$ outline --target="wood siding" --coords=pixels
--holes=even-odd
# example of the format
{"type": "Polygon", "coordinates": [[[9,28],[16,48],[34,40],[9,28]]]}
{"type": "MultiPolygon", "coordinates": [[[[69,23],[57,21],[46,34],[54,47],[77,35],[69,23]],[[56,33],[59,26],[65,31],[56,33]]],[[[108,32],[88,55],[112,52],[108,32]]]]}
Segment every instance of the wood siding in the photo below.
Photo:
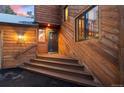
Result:
{"type": "Polygon", "coordinates": [[[39,6],[35,6],[35,10],[36,22],[38,22],[41,28],[45,29],[45,34],[46,40],[43,44],[43,42],[38,42],[38,27],[28,27],[12,25],[6,25],[0,24],[0,28],[1,36],[2,40],[0,40],[2,51],[2,60],[1,60],[3,69],[4,68],[9,68],[18,66],[23,61],[28,61],[27,58],[32,58],[32,57],[35,53],[39,54],[48,53],[48,34],[50,30],[55,29],[54,27],[47,27],[47,24],[50,24],[54,26],[60,24],[61,28],[56,29],[59,33],[58,44],[59,54],[61,54],[79,60],[79,63],[85,65],[93,75],[105,85],[108,86],[118,86],[120,83],[120,69],[121,71],[121,81],[124,82],[123,76],[124,58],[124,30],[123,32],[124,26],[124,13],[123,11],[124,7],[116,6],[117,5],[111,6],[99,6],[99,35],[100,35],[99,39],[86,40],[78,42],[75,42],[75,18],[79,15],[84,11],[90,7],[89,5],[68,5],[69,13],[69,17],[67,21],[64,21],[64,7],[66,6],[46,5],[37,5],[39,6]],[[31,44],[37,44],[37,51],[36,49],[32,49],[28,52],[26,52],[23,56],[19,57],[23,59],[16,59],[14,58],[17,54],[31,46],[33,45],[31,44]],[[19,31],[24,32],[25,42],[24,44],[18,44],[18,34],[16,33],[21,32],[19,31]]]}
{"type": "Polygon", "coordinates": [[[48,36],[50,31],[57,31],[58,33],[59,29],[56,29],[48,27],[43,27],[45,28],[40,28],[45,30],[45,42],[38,42],[37,51],[37,55],[39,55],[43,54],[48,53],[48,36]]]}
{"type": "Polygon", "coordinates": [[[48,53],[48,35],[49,31],[56,28],[59,29],[58,25],[61,25],[61,15],[62,17],[61,12],[61,6],[57,5],[37,5],[39,6],[35,6],[35,11],[36,15],[35,13],[36,21],[37,22],[38,22],[40,27],[38,28],[45,29],[45,42],[38,42],[37,53],[38,54],[48,53]],[[46,26],[49,24],[50,24],[50,27],[46,26]]]}
{"type": "Polygon", "coordinates": [[[120,14],[121,20],[120,18],[121,23],[120,28],[120,41],[121,39],[120,44],[121,45],[120,52],[120,57],[119,55],[120,61],[120,66],[121,78],[120,76],[121,80],[120,83],[121,81],[121,85],[124,85],[124,6],[120,6],[120,14]]]}
{"type": "Polygon", "coordinates": [[[57,5],[37,5],[39,6],[35,6],[35,12],[36,22],[41,23],[48,23],[46,24],[50,23],[48,24],[60,25],[61,23],[61,7],[57,5]]]}
{"type": "Polygon", "coordinates": [[[114,57],[118,59],[119,55],[119,34],[120,30],[119,32],[120,27],[119,29],[120,25],[120,15],[119,6],[100,6],[101,16],[100,15],[101,23],[100,21],[101,25],[101,38],[100,42],[107,47],[106,50],[106,51],[114,57]]]}
{"type": "Polygon", "coordinates": [[[83,64],[87,66],[88,68],[93,74],[95,76],[104,84],[110,86],[114,85],[119,84],[119,70],[118,59],[119,53],[118,55],[119,49],[118,51],[119,45],[119,35],[118,37],[119,31],[119,24],[120,26],[119,19],[120,15],[119,14],[118,6],[101,6],[99,7],[100,11],[99,13],[100,15],[100,30],[99,28],[101,38],[97,40],[93,39],[94,40],[88,40],[79,42],[75,42],[75,38],[74,35],[75,35],[74,31],[75,27],[74,26],[75,16],[77,16],[82,11],[89,7],[90,6],[69,6],[69,20],[65,22],[62,23],[61,29],[59,35],[59,53],[62,54],[75,58],[78,58],[76,59],[80,60],[80,64],[83,64]],[[74,13],[74,14],[71,12],[72,10],[74,13]]]}
{"type": "MultiPolygon", "coordinates": [[[[48,53],[48,33],[50,29],[51,28],[41,28],[45,30],[45,42],[40,42],[38,41],[37,54],[38,55],[46,53],[48,53]]],[[[38,33],[38,35],[39,35],[39,34],[38,33]]]]}
{"type": "MultiPolygon", "coordinates": [[[[36,27],[30,27],[16,26],[17,25],[13,26],[9,25],[3,26],[5,25],[0,25],[0,31],[2,31],[3,36],[2,40],[3,39],[2,55],[2,68],[7,68],[16,67],[19,63],[19,61],[14,58],[15,55],[22,51],[26,48],[35,43],[36,43],[36,27]],[[24,32],[24,35],[25,43],[21,44],[18,44],[18,34],[16,34],[20,31],[20,32],[24,32]]],[[[29,54],[33,53],[31,52],[27,54],[30,56],[29,54]]]]}

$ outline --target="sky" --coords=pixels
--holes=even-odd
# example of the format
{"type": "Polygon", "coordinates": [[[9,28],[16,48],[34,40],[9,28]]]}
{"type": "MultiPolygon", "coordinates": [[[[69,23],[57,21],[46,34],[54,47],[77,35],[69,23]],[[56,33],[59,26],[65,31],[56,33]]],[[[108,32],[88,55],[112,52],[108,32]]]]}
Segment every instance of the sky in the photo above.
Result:
{"type": "Polygon", "coordinates": [[[34,22],[34,18],[32,16],[28,17],[26,16],[30,16],[26,13],[29,11],[32,11],[33,16],[34,14],[34,6],[32,5],[9,5],[9,6],[16,14],[16,15],[4,13],[1,12],[0,15],[0,22],[14,23],[25,24],[32,24],[34,22]]]}
{"type": "Polygon", "coordinates": [[[27,11],[32,11],[32,12],[34,16],[34,6],[32,5],[10,5],[11,9],[18,15],[23,16],[28,16],[27,11]]]}

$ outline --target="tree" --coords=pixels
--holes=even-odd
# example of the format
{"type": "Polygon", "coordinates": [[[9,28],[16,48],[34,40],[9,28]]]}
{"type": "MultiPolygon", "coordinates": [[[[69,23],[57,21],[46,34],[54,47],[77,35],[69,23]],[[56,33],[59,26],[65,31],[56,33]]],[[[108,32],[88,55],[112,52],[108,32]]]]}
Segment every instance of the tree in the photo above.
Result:
{"type": "Polygon", "coordinates": [[[34,17],[32,13],[32,11],[27,11],[27,13],[32,19],[34,17]]]}
{"type": "Polygon", "coordinates": [[[2,10],[2,12],[8,14],[12,14],[16,15],[16,13],[11,9],[9,5],[5,6],[2,10]]]}

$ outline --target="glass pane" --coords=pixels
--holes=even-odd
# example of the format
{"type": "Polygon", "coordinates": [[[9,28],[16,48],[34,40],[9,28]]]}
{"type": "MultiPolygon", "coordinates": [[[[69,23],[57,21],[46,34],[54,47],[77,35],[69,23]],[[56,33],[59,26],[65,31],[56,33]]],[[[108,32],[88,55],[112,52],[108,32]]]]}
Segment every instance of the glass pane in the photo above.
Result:
{"type": "Polygon", "coordinates": [[[88,17],[89,31],[89,38],[98,38],[98,6],[94,8],[87,13],[89,16],[88,17]]]}
{"type": "Polygon", "coordinates": [[[68,7],[66,7],[64,11],[65,11],[65,21],[68,20],[68,7]]]}
{"type": "Polygon", "coordinates": [[[76,20],[75,23],[76,21],[76,36],[75,34],[76,38],[76,41],[86,40],[87,39],[98,38],[99,36],[99,32],[98,28],[99,24],[98,17],[98,6],[94,6],[96,7],[92,6],[90,10],[87,10],[80,15],[76,20]]]}
{"type": "Polygon", "coordinates": [[[81,17],[79,20],[79,40],[83,40],[84,32],[84,21],[81,17]]]}
{"type": "Polygon", "coordinates": [[[75,34],[76,38],[75,38],[77,42],[78,40],[78,36],[79,24],[78,26],[79,22],[78,24],[78,19],[76,19],[76,33],[75,31],[76,36],[75,34]]]}

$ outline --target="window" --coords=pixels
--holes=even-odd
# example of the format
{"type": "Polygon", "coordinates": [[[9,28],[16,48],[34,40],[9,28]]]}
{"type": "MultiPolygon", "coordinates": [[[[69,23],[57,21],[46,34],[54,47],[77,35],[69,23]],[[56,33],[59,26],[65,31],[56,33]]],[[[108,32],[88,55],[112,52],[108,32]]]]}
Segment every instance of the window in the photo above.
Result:
{"type": "Polygon", "coordinates": [[[68,7],[67,5],[64,9],[64,21],[67,21],[68,19],[68,7]]]}
{"type": "Polygon", "coordinates": [[[98,6],[92,6],[89,8],[81,14],[75,19],[75,41],[80,41],[94,38],[98,38],[99,36],[98,25],[99,27],[98,14],[98,6]]]}
{"type": "Polygon", "coordinates": [[[44,41],[45,43],[45,29],[39,29],[38,32],[38,41],[43,43],[44,41]]]}

